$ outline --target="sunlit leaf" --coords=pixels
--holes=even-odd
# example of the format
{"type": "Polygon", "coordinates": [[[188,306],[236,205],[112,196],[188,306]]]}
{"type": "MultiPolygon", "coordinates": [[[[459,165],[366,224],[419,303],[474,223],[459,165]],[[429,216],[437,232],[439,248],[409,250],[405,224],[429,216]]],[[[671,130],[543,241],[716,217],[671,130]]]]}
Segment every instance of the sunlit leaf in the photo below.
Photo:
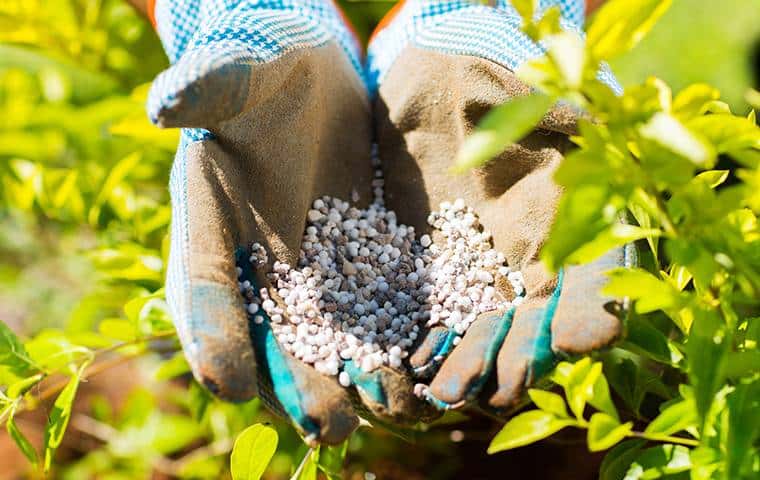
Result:
{"type": "Polygon", "coordinates": [[[560,418],[564,418],[569,417],[565,403],[565,402],[561,396],[555,393],[536,389],[529,389],[528,392],[530,398],[539,409],[545,412],[550,413],[560,418]]]}
{"type": "Polygon", "coordinates": [[[73,404],[80,381],[81,371],[72,376],[67,384],[55,400],[51,412],[49,413],[47,425],[45,430],[44,447],[44,466],[45,472],[49,470],[52,464],[54,454],[61,443],[69,422],[71,415],[73,404]]]}
{"type": "Polygon", "coordinates": [[[517,97],[504,104],[493,109],[483,118],[475,132],[468,136],[457,155],[454,167],[454,171],[461,172],[481,166],[529,133],[539,122],[555,101],[551,97],[539,94],[533,94],[528,96],[517,97]]]}
{"type": "Polygon", "coordinates": [[[13,417],[9,417],[6,423],[6,428],[9,435],[13,440],[22,452],[32,464],[36,466],[39,460],[37,451],[31,443],[26,437],[18,428],[13,417]]]}
{"type": "Polygon", "coordinates": [[[633,480],[654,479],[681,472],[688,470],[691,465],[688,448],[683,446],[677,445],[667,444],[650,448],[643,451],[630,466],[623,480],[633,480]]]}
{"type": "Polygon", "coordinates": [[[553,414],[537,410],[533,410],[518,415],[512,418],[493,439],[488,448],[488,453],[494,453],[515,448],[533,443],[537,441],[545,438],[562,429],[575,423],[574,421],[565,419],[558,419],[553,414]]]}
{"type": "Polygon", "coordinates": [[[647,426],[645,430],[645,434],[670,435],[692,426],[696,426],[698,419],[696,413],[696,407],[691,399],[682,399],[668,406],[653,420],[647,426]]]}
{"type": "Polygon", "coordinates": [[[599,59],[608,59],[623,53],[633,48],[646,34],[669,8],[673,0],[610,0],[605,3],[594,16],[593,21],[588,28],[588,36],[587,41],[593,55],[599,59]]]}
{"type": "Polygon", "coordinates": [[[278,439],[277,432],[271,427],[261,424],[257,424],[249,427],[237,436],[233,448],[230,463],[233,480],[258,480],[263,474],[277,447],[278,439]]]}
{"type": "Polygon", "coordinates": [[[614,418],[602,412],[593,414],[588,425],[587,442],[590,451],[602,451],[610,448],[625,438],[631,432],[632,426],[632,422],[621,424],[614,418]]]}

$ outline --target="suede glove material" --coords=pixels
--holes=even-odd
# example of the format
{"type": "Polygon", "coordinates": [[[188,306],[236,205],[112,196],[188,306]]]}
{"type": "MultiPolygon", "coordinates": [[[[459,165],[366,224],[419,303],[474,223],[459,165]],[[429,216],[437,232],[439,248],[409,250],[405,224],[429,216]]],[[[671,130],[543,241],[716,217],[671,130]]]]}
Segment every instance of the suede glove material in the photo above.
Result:
{"type": "MultiPolygon", "coordinates": [[[[320,2],[224,2],[216,0],[159,0],[155,14],[158,32],[173,65],[155,80],[148,104],[150,118],[162,127],[185,127],[172,170],[170,185],[173,210],[167,296],[185,353],[197,379],[222,398],[244,401],[257,393],[278,412],[288,415],[308,439],[337,444],[359,424],[347,393],[333,380],[298,362],[279,348],[266,322],[257,325],[247,316],[238,287],[235,251],[256,240],[268,248],[272,260],[295,262],[306,213],[313,198],[325,194],[347,197],[356,188],[364,202],[369,198],[369,162],[369,109],[355,45],[333,6],[320,2]]],[[[246,269],[243,275],[255,281],[253,272],[246,269]]]]}
{"type": "Polygon", "coordinates": [[[411,377],[388,368],[364,376],[350,369],[358,394],[340,387],[335,378],[323,376],[287,353],[278,345],[263,311],[264,322],[257,325],[246,311],[238,287],[236,264],[244,268],[242,277],[260,288],[269,288],[273,299],[277,299],[263,272],[250,269],[246,247],[256,241],[267,248],[270,264],[276,260],[296,264],[307,211],[315,197],[359,198],[358,205],[365,207],[370,198],[371,166],[371,114],[357,44],[334,3],[322,0],[240,1],[200,0],[158,0],[155,13],[156,27],[173,65],[155,79],[148,102],[149,117],[161,127],[183,127],[170,181],[173,209],[167,296],[184,350],[196,378],[219,397],[241,401],[258,394],[272,410],[291,419],[309,442],[340,443],[358,426],[357,413],[409,424],[436,412],[414,396],[411,377]]]}
{"type": "MultiPolygon", "coordinates": [[[[561,192],[551,176],[571,144],[567,136],[575,131],[577,113],[566,106],[555,106],[534,132],[483,167],[456,177],[448,172],[461,143],[490,108],[531,91],[512,73],[524,62],[542,54],[542,48],[529,40],[520,30],[521,20],[508,1],[490,2],[496,6],[477,5],[473,2],[409,0],[395,10],[394,16],[374,37],[369,48],[368,76],[374,89],[374,113],[379,147],[386,174],[386,203],[397,212],[400,220],[415,226],[421,232],[429,231],[425,217],[442,202],[461,198],[479,214],[481,223],[493,234],[495,248],[504,253],[510,266],[523,272],[528,293],[523,302],[511,311],[481,314],[452,352],[451,333],[444,327],[433,327],[411,359],[412,368],[425,379],[437,371],[426,394],[429,401],[441,409],[456,408],[476,401],[495,413],[506,414],[522,401],[526,389],[550,370],[558,357],[589,352],[609,345],[622,335],[622,323],[609,301],[598,293],[605,281],[603,272],[614,266],[631,265],[634,255],[630,248],[615,249],[591,265],[568,268],[557,275],[546,271],[537,256],[548,234],[561,192]]],[[[583,22],[583,2],[572,0],[540,1],[540,9],[559,6],[564,28],[579,31],[583,22]]],[[[620,89],[608,71],[599,74],[616,92],[620,89]]],[[[514,295],[507,286],[496,289],[508,299],[514,295]]]]}

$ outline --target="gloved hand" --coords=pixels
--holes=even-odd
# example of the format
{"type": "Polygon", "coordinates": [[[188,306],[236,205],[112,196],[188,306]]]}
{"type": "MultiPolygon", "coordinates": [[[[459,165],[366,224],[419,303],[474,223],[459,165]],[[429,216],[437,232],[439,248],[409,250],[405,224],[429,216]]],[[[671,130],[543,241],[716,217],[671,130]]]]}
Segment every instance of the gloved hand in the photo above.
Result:
{"type": "MultiPolygon", "coordinates": [[[[151,120],[162,127],[184,127],[170,179],[173,215],[166,295],[187,357],[196,378],[213,392],[226,399],[242,401],[258,394],[270,406],[291,419],[310,442],[338,443],[346,438],[359,423],[348,391],[279,348],[267,320],[257,325],[246,312],[238,285],[236,260],[247,261],[246,246],[256,241],[268,250],[270,264],[276,260],[296,264],[306,215],[313,199],[325,194],[348,200],[358,194],[360,206],[369,200],[372,175],[370,159],[370,109],[356,41],[333,2],[320,0],[242,1],[219,0],[157,0],[154,21],[172,66],[155,79],[147,106],[151,120]]],[[[362,395],[373,413],[392,417],[397,411],[411,411],[406,401],[415,402],[409,377],[397,373],[356,378],[369,390],[362,395]]],[[[246,268],[243,276],[261,287],[270,287],[263,273],[246,268]]]]}
{"type": "MultiPolygon", "coordinates": [[[[511,311],[481,314],[442,365],[424,395],[441,409],[460,407],[476,399],[489,410],[505,415],[519,403],[526,389],[550,370],[558,357],[589,352],[612,344],[622,333],[622,323],[600,292],[607,269],[634,261],[630,248],[614,249],[592,264],[568,268],[555,275],[545,270],[538,257],[554,217],[561,191],[551,178],[563,155],[572,146],[567,136],[575,131],[577,113],[567,106],[556,106],[542,121],[536,131],[481,168],[456,177],[449,172],[462,141],[490,108],[531,90],[514,76],[514,70],[543,51],[520,31],[521,19],[508,0],[491,2],[495,7],[460,1],[409,0],[397,6],[372,39],[368,51],[368,80],[375,89],[375,118],[380,155],[386,172],[386,203],[397,212],[399,220],[415,226],[420,232],[427,231],[425,216],[441,202],[462,198],[479,216],[482,225],[492,233],[495,248],[504,253],[510,266],[523,272],[528,296],[511,311]]],[[[430,376],[450,349],[452,333],[438,326],[427,335],[411,362],[418,372],[430,376]]],[[[582,0],[551,0],[540,2],[541,7],[560,6],[564,28],[580,31],[584,20],[582,0]]],[[[607,71],[599,74],[614,90],[619,88],[607,71]]]]}

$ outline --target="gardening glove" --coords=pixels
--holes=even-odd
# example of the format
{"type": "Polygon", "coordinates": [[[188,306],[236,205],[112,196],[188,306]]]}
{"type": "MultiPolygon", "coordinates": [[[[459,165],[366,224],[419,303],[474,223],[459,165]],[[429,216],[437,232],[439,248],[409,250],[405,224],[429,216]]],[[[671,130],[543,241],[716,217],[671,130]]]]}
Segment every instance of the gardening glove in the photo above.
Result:
{"type": "MultiPolygon", "coordinates": [[[[609,345],[622,335],[622,323],[601,292],[605,271],[615,266],[632,264],[633,256],[630,247],[614,249],[592,264],[570,267],[552,275],[537,258],[550,229],[561,193],[551,176],[571,144],[567,136],[575,133],[577,113],[568,106],[556,105],[531,134],[481,168],[456,177],[448,172],[463,141],[490,108],[531,92],[513,73],[521,64],[542,54],[542,49],[520,31],[521,19],[508,1],[489,2],[494,6],[479,5],[475,2],[409,0],[397,6],[372,39],[368,50],[368,77],[372,89],[379,153],[385,168],[387,205],[398,213],[399,220],[413,225],[421,232],[429,231],[425,217],[442,202],[461,198],[479,215],[481,224],[493,234],[494,248],[504,253],[510,266],[523,274],[527,295],[508,311],[481,314],[452,351],[456,334],[443,327],[433,327],[411,359],[413,369],[428,378],[449,353],[424,395],[440,409],[461,407],[476,399],[491,411],[505,415],[521,402],[525,390],[551,369],[558,357],[586,353],[609,345]]],[[[549,0],[540,2],[540,9],[559,6],[563,28],[580,32],[585,17],[581,0],[549,0]]],[[[599,76],[616,91],[620,89],[608,71],[599,76]]],[[[517,295],[505,284],[499,294],[508,299],[517,295]]]]}
{"type": "MultiPolygon", "coordinates": [[[[147,106],[151,120],[161,127],[184,127],[170,179],[173,214],[167,284],[167,297],[185,353],[196,379],[224,399],[240,401],[258,394],[267,405],[292,420],[309,441],[333,444],[343,441],[359,424],[349,393],[333,379],[298,361],[278,345],[265,314],[264,322],[258,323],[246,312],[238,284],[237,265],[243,270],[239,280],[272,290],[263,271],[250,269],[248,245],[256,241],[267,249],[270,266],[275,260],[296,265],[306,214],[313,200],[323,195],[357,199],[359,205],[368,204],[372,174],[370,159],[370,111],[357,42],[332,1],[313,0],[249,1],[213,0],[158,0],[152,16],[172,66],[155,79],[147,106]]],[[[384,403],[370,407],[381,412],[390,401],[387,394],[384,403]]],[[[411,380],[405,377],[406,389],[411,391],[411,380]]]]}

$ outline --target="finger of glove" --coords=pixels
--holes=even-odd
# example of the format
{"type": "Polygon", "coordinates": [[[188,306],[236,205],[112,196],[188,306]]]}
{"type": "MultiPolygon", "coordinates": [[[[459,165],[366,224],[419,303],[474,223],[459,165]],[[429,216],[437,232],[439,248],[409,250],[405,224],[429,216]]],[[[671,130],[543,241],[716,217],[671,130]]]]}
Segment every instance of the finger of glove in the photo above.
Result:
{"type": "Polygon", "coordinates": [[[497,413],[504,414],[518,405],[528,387],[551,370],[555,362],[555,355],[551,348],[551,325],[562,288],[563,275],[561,271],[556,280],[556,285],[548,298],[539,292],[533,296],[529,295],[526,299],[515,311],[512,325],[497,355],[494,373],[496,381],[496,389],[486,400],[485,405],[497,413]]]}
{"type": "Polygon", "coordinates": [[[462,406],[478,394],[491,373],[499,349],[512,326],[514,308],[502,314],[487,313],[481,314],[469,328],[460,342],[445,361],[431,383],[426,395],[429,402],[442,409],[457,408],[462,406]]]}
{"type": "Polygon", "coordinates": [[[197,31],[187,49],[175,64],[158,76],[152,85],[148,103],[148,112],[152,121],[162,127],[194,127],[209,128],[233,117],[254,105],[260,104],[277,92],[283,83],[309,54],[310,47],[321,46],[331,38],[316,19],[292,12],[239,8],[218,16],[204,25],[197,31]],[[293,36],[292,31],[306,32],[301,36],[293,36]],[[272,29],[274,23],[287,28],[272,29]]]}
{"type": "MultiPolygon", "coordinates": [[[[262,308],[251,316],[252,339],[259,369],[259,395],[267,406],[278,414],[288,417],[304,436],[307,443],[314,445],[321,443],[333,445],[344,441],[358,426],[358,418],[354,412],[349,395],[338,383],[336,379],[320,374],[312,367],[303,363],[284,350],[277,340],[271,326],[269,316],[262,308]]],[[[254,270],[249,260],[247,250],[241,248],[236,251],[237,264],[242,271],[241,277],[251,282],[255,292],[260,292],[259,287],[265,287],[269,292],[271,285],[260,270],[254,270]]]]}
{"type": "Polygon", "coordinates": [[[605,273],[616,267],[631,266],[635,263],[635,247],[631,244],[626,246],[612,249],[593,262],[583,265],[568,267],[565,272],[561,295],[557,305],[555,315],[552,321],[552,349],[570,355],[583,354],[609,346],[623,334],[623,324],[620,317],[624,314],[621,304],[616,303],[612,297],[605,296],[600,292],[609,279],[605,273]]]}
{"type": "Polygon", "coordinates": [[[321,443],[333,445],[343,442],[357,427],[359,422],[346,391],[339,386],[335,380],[321,374],[311,367],[299,361],[283,350],[277,341],[269,325],[269,319],[265,318],[263,322],[254,324],[252,328],[259,366],[263,378],[259,380],[260,396],[273,410],[283,412],[303,434],[307,443],[314,444],[321,443]],[[267,395],[271,390],[272,396],[267,395]]]}
{"type": "Polygon", "coordinates": [[[369,372],[365,372],[354,362],[350,360],[344,363],[344,368],[363,403],[371,415],[385,421],[389,421],[395,424],[412,424],[422,421],[429,422],[440,416],[436,409],[423,399],[418,398],[414,393],[414,383],[408,373],[399,371],[389,367],[383,366],[369,372]]]}
{"type": "Polygon", "coordinates": [[[223,398],[236,401],[247,400],[256,393],[256,364],[250,340],[248,321],[239,290],[233,253],[237,242],[235,223],[227,221],[230,206],[218,194],[218,178],[204,173],[208,166],[197,153],[205,142],[191,142],[184,134],[171,173],[170,189],[172,198],[173,216],[167,282],[167,299],[188,361],[197,380],[211,391],[223,398]],[[188,198],[187,191],[193,191],[193,198],[188,198]]]}
{"type": "Polygon", "coordinates": [[[453,330],[443,326],[436,326],[421,332],[421,339],[413,350],[409,358],[409,364],[415,377],[421,380],[431,378],[437,371],[444,360],[454,348],[454,341],[459,335],[453,330]]]}

